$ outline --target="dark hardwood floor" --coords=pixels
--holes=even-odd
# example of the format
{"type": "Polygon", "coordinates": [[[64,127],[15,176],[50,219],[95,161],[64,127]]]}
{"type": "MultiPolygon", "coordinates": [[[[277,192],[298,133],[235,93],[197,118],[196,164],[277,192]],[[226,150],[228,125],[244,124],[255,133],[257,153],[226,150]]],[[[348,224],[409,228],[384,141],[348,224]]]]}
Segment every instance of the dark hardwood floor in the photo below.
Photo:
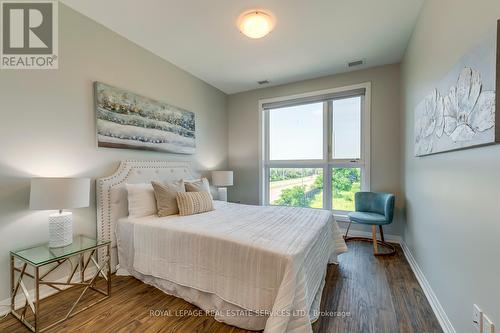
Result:
{"type": "MultiPolygon", "coordinates": [[[[371,244],[358,242],[349,242],[349,252],[340,256],[340,266],[330,265],[322,300],[321,310],[327,314],[312,325],[315,333],[345,332],[378,333],[402,332],[407,333],[442,332],[438,323],[424,294],[410,268],[399,246],[394,257],[373,257],[371,244]],[[345,316],[332,316],[333,311],[345,316]]],[[[107,300],[79,314],[46,332],[186,332],[237,333],[250,332],[220,323],[208,316],[191,316],[187,315],[171,316],[150,316],[150,310],[169,310],[171,313],[198,309],[196,307],[180,299],[167,295],[156,289],[130,277],[121,277],[113,276],[112,296],[107,300]]],[[[42,325],[62,316],[79,290],[75,287],[58,295],[51,296],[41,302],[42,313],[41,320],[42,325]]],[[[10,314],[6,319],[0,321],[0,333],[30,332],[10,314]]],[[[84,297],[82,306],[93,299],[84,297]]]]}
{"type": "Polygon", "coordinates": [[[322,317],[313,325],[314,332],[318,333],[329,332],[400,332],[404,333],[443,332],[399,245],[395,247],[397,251],[394,256],[384,257],[376,257],[372,255],[373,248],[371,244],[362,242],[348,242],[349,252],[340,256],[340,266],[332,267],[328,270],[327,281],[323,294],[321,309],[340,312],[349,312],[351,316],[342,318],[322,317]]]}

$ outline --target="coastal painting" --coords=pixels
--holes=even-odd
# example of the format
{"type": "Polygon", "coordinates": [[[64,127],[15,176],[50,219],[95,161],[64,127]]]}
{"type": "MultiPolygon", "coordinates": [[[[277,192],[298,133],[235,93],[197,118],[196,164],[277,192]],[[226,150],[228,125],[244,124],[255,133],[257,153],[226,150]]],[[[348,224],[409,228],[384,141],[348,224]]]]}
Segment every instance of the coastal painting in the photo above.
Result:
{"type": "Polygon", "coordinates": [[[498,74],[497,57],[497,46],[500,33],[500,25],[497,24],[494,30],[475,47],[464,55],[453,68],[420,102],[415,109],[415,155],[420,156],[495,143],[499,141],[496,125],[498,116],[496,98],[496,82],[498,74]]]}
{"type": "Polygon", "coordinates": [[[183,154],[194,154],[196,146],[195,129],[195,113],[121,89],[98,82],[94,82],[95,94],[96,124],[98,147],[134,149],[183,154]]]}

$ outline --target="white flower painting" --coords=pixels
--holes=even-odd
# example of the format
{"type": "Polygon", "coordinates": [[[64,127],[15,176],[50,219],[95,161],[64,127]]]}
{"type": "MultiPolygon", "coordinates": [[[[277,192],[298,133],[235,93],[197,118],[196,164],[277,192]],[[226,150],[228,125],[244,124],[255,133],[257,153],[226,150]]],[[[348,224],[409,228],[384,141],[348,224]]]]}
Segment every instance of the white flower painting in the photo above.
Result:
{"type": "Polygon", "coordinates": [[[417,106],[415,110],[415,155],[420,156],[491,143],[495,142],[495,125],[496,105],[495,101],[496,47],[496,38],[487,38],[481,46],[466,56],[462,60],[439,85],[440,87],[432,90],[417,106]]]}
{"type": "Polygon", "coordinates": [[[99,147],[149,150],[163,152],[185,154],[194,154],[196,145],[195,136],[195,117],[194,113],[117,88],[102,83],[96,82],[95,87],[96,127],[99,147]]]}

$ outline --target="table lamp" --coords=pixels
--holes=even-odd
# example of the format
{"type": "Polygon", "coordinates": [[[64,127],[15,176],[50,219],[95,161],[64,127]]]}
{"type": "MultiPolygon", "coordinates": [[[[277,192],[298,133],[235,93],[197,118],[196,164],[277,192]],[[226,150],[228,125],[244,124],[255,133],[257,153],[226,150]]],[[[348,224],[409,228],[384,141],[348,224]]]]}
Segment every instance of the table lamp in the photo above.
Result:
{"type": "Polygon", "coordinates": [[[212,184],[219,187],[218,190],[218,196],[220,201],[227,201],[227,186],[232,186],[233,184],[233,171],[212,171],[212,184]]]}
{"type": "Polygon", "coordinates": [[[90,183],[90,178],[34,178],[31,180],[30,201],[30,209],[39,210],[58,210],[58,212],[49,215],[49,247],[62,247],[71,244],[73,240],[72,212],[63,212],[63,209],[89,207],[90,183]]]}

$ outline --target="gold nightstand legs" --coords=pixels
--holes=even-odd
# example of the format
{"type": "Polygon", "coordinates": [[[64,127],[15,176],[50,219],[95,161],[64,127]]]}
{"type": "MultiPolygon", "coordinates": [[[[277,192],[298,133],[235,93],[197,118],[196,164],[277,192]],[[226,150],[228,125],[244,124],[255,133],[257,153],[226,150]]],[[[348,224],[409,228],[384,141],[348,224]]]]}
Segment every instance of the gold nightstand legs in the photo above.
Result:
{"type": "Polygon", "coordinates": [[[27,265],[28,264],[24,263],[21,270],[15,266],[15,258],[11,255],[11,271],[12,283],[15,278],[15,271],[19,272],[19,276],[16,282],[13,286],[11,297],[11,313],[19,320],[29,329],[34,332],[38,332],[38,330],[30,323],[25,319],[28,306],[28,304],[32,311],[35,315],[35,326],[37,322],[36,309],[23,282],[23,278],[25,275],[31,277],[35,279],[35,286],[38,276],[34,276],[26,272],[27,265]],[[15,309],[15,298],[20,288],[25,298],[25,303],[22,309],[22,313],[20,315],[15,309]]]}
{"type": "Polygon", "coordinates": [[[39,323],[40,311],[40,287],[39,280],[40,282],[39,273],[39,268],[38,266],[34,268],[35,270],[35,302],[34,304],[35,308],[34,312],[35,320],[35,329],[36,331],[40,327],[39,323]]]}
{"type": "Polygon", "coordinates": [[[28,263],[24,263],[21,269],[15,266],[15,257],[11,255],[11,313],[29,329],[33,332],[37,333],[42,332],[101,302],[110,296],[111,288],[111,273],[110,246],[108,243],[107,248],[107,254],[103,259],[100,265],[93,257],[96,252],[96,249],[91,250],[89,257],[86,261],[83,253],[79,253],[76,265],[71,267],[71,275],[64,282],[56,281],[48,281],[42,280],[51,272],[55,270],[67,261],[72,262],[66,258],[56,261],[56,265],[44,274],[40,276],[40,266],[34,266],[34,273],[31,274],[26,271],[28,263]],[[57,286],[83,286],[84,288],[65,316],[61,319],[43,328],[40,328],[40,285],[45,285],[62,292],[64,289],[57,286]],[[89,288],[105,296],[75,312],[75,309],[89,288]],[[34,279],[34,295],[33,300],[23,282],[24,277],[28,277],[34,279]],[[24,295],[25,301],[24,307],[18,309],[15,308],[16,304],[15,300],[20,289],[24,295]],[[97,269],[86,283],[85,279],[85,271],[91,261],[97,269]],[[95,286],[98,276],[102,276],[107,281],[107,286],[106,290],[101,290],[95,286]],[[29,306],[34,316],[34,324],[30,323],[27,319],[27,312],[29,306]],[[80,270],[80,282],[72,282],[74,276],[78,267],[80,270]],[[19,275],[16,281],[16,271],[19,275]],[[105,275],[103,269],[107,271],[105,275]]]}
{"type": "Polygon", "coordinates": [[[14,260],[15,260],[14,256],[10,255],[10,286],[11,304],[11,310],[15,308],[15,300],[13,296],[11,296],[15,294],[14,291],[14,282],[15,274],[14,270],[15,264],[14,260]]]}
{"type": "Polygon", "coordinates": [[[84,268],[83,270],[84,264],[84,255],[83,253],[79,255],[79,259],[80,275],[80,282],[84,282],[84,268]]]}

